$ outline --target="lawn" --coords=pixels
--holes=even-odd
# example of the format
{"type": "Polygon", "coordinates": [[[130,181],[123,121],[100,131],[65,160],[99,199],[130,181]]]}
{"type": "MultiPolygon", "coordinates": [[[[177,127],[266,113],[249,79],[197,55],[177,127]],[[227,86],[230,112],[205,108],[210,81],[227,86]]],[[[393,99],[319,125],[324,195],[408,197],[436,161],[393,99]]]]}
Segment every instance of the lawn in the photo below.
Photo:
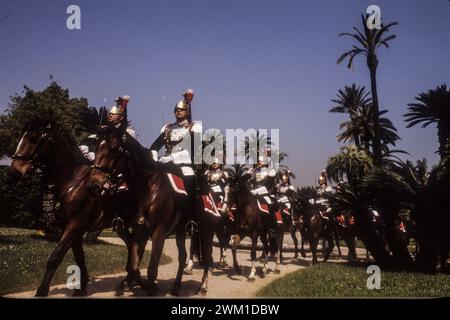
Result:
{"type": "Polygon", "coordinates": [[[307,268],[307,269],[294,272],[276,280],[267,286],[258,291],[257,296],[264,297],[445,297],[450,296],[450,276],[442,274],[432,275],[408,272],[385,272],[381,271],[381,289],[368,290],[366,286],[366,282],[369,275],[364,267],[344,264],[326,263],[321,263],[307,268]]]}
{"type": "MultiPolygon", "coordinates": [[[[39,284],[44,272],[47,258],[55,247],[56,243],[45,240],[39,236],[35,230],[20,229],[12,228],[0,228],[0,296],[10,293],[19,291],[36,289],[39,284]]],[[[125,247],[101,243],[89,245],[85,244],[84,248],[87,266],[90,277],[106,274],[123,272],[126,264],[127,252],[125,247]]],[[[72,252],[70,249],[54,276],[51,284],[60,284],[65,283],[69,274],[65,273],[67,266],[75,264],[72,252]]],[[[161,259],[161,264],[169,263],[172,260],[164,254],[161,259]]],[[[144,260],[141,265],[148,265],[149,254],[148,250],[144,256],[144,260]]]]}

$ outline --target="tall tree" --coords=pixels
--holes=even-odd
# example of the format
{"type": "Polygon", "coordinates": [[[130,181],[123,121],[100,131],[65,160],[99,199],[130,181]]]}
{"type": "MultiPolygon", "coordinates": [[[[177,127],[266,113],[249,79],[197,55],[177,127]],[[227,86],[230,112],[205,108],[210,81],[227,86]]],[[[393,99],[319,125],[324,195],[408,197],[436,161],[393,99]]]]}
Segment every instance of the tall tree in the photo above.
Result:
{"type": "Polygon", "coordinates": [[[363,27],[363,33],[356,27],[352,28],[356,33],[341,33],[340,36],[349,36],[356,40],[357,44],[352,46],[352,49],[342,54],[337,60],[337,64],[340,64],[344,59],[348,58],[348,62],[347,67],[352,69],[354,57],[360,55],[364,55],[366,58],[366,63],[369,69],[371,85],[371,90],[374,109],[373,115],[374,129],[374,146],[373,144],[375,164],[381,165],[382,161],[381,140],[381,132],[379,120],[379,107],[376,78],[377,74],[378,58],[376,53],[378,48],[382,45],[389,49],[388,41],[396,38],[396,35],[383,36],[388,32],[390,27],[399,24],[396,22],[390,23],[386,25],[381,25],[381,28],[377,29],[375,28],[369,29],[366,24],[366,17],[361,15],[363,27]]]}
{"type": "Polygon", "coordinates": [[[22,130],[25,124],[34,119],[52,119],[67,133],[79,142],[92,132],[96,124],[98,124],[98,113],[96,109],[88,107],[88,102],[86,98],[69,98],[69,89],[63,89],[54,80],[48,87],[41,91],[36,91],[24,85],[23,95],[16,95],[12,97],[9,105],[4,114],[0,116],[0,158],[12,156],[21,136],[22,130]]]}
{"type": "Polygon", "coordinates": [[[418,124],[422,124],[422,127],[426,127],[431,124],[436,124],[438,129],[439,149],[441,160],[450,157],[450,89],[447,88],[446,84],[444,84],[435,88],[419,94],[416,98],[416,102],[408,104],[409,108],[409,112],[405,114],[407,125],[407,129],[418,124]]]}

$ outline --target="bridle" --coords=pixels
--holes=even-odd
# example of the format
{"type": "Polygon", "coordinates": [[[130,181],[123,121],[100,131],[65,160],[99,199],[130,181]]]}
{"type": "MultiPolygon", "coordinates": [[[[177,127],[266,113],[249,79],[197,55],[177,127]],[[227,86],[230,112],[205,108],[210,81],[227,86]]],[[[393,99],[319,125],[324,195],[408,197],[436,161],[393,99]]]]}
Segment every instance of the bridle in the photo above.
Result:
{"type": "MultiPolygon", "coordinates": [[[[118,172],[118,170],[117,166],[109,167],[103,166],[98,164],[94,164],[90,166],[92,169],[96,169],[106,174],[111,178],[114,178],[116,173],[118,172]]],[[[124,144],[126,141],[126,136],[127,135],[123,134],[121,139],[119,139],[121,142],[116,155],[113,157],[116,157],[112,160],[115,162],[120,162],[116,159],[120,156],[124,156],[126,157],[130,154],[129,153],[124,144]]]]}
{"type": "MultiPolygon", "coordinates": [[[[54,140],[53,139],[47,130],[51,128],[47,127],[46,129],[41,135],[35,147],[35,150],[33,154],[29,155],[23,155],[15,153],[11,158],[14,160],[20,160],[29,163],[33,164],[37,163],[40,159],[39,160],[38,150],[39,152],[41,146],[44,141],[52,142],[54,140]]],[[[23,137],[26,134],[24,133],[23,137]]]]}

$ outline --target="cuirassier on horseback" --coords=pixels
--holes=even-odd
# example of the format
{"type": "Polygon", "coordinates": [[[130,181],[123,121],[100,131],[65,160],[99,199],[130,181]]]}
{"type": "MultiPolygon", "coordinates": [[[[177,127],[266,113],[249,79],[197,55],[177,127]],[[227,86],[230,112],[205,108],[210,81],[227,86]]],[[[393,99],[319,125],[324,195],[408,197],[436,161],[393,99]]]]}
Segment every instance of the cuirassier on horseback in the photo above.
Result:
{"type": "Polygon", "coordinates": [[[251,188],[251,193],[257,198],[259,202],[261,211],[265,212],[270,215],[272,224],[272,233],[275,234],[276,227],[275,214],[277,206],[276,199],[273,194],[275,187],[276,170],[270,166],[269,158],[263,155],[259,155],[256,167],[248,169],[247,174],[251,176],[250,180],[251,188]]]}
{"type": "MultiPolygon", "coordinates": [[[[174,106],[174,111],[176,122],[164,125],[161,130],[160,134],[150,147],[153,159],[162,163],[168,164],[169,163],[174,164],[174,170],[177,170],[183,179],[185,188],[188,194],[188,213],[192,221],[198,221],[198,211],[196,203],[196,182],[194,168],[194,156],[196,151],[194,140],[201,141],[202,130],[202,126],[201,122],[193,122],[191,114],[191,102],[194,96],[194,92],[191,88],[182,93],[184,98],[174,106]],[[165,156],[158,158],[158,151],[165,146],[165,156]]],[[[144,223],[143,217],[140,217],[139,221],[140,225],[144,223]]]]}

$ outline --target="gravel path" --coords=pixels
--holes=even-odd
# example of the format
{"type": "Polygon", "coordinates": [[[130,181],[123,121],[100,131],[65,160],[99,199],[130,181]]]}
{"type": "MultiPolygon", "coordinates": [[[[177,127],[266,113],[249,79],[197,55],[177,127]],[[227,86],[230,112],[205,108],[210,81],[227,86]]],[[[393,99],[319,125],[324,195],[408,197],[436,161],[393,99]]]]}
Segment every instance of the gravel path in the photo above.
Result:
{"type": "MultiPolygon", "coordinates": [[[[262,279],[262,263],[258,261],[257,266],[256,279],[253,283],[247,280],[251,267],[250,250],[238,249],[237,253],[239,262],[243,270],[242,275],[237,274],[230,267],[224,270],[215,268],[209,280],[207,297],[224,298],[243,298],[254,297],[257,291],[274,280],[287,274],[307,267],[311,260],[309,253],[307,258],[301,258],[297,261],[293,260],[294,252],[285,252],[283,263],[280,267],[281,273],[277,275],[273,271],[275,265],[274,261],[269,260],[269,273],[262,279]]],[[[158,276],[159,293],[155,296],[168,297],[175,277],[178,263],[177,258],[177,251],[174,239],[167,239],[164,248],[164,253],[172,258],[172,263],[160,266],[158,276]]],[[[116,298],[115,288],[124,277],[126,273],[120,273],[93,277],[88,285],[88,297],[97,298],[116,298]]],[[[182,281],[181,297],[201,297],[197,295],[201,284],[202,270],[195,263],[193,275],[184,275],[182,281]]],[[[72,292],[63,285],[55,285],[50,288],[49,297],[56,298],[70,297],[72,292]]],[[[145,292],[137,288],[126,289],[122,297],[146,296],[145,292]]],[[[34,297],[35,290],[11,294],[6,297],[25,298],[34,297]]],[[[105,237],[99,239],[105,242],[117,245],[124,245],[120,238],[105,237]]],[[[345,262],[347,251],[345,247],[341,250],[345,258],[338,259],[336,255],[332,254],[330,262],[345,262]]],[[[214,247],[213,255],[216,263],[219,257],[219,249],[214,247]]],[[[285,241],[288,248],[292,246],[292,239],[286,234],[285,241]]],[[[227,251],[227,263],[232,265],[231,249],[227,251]]],[[[365,258],[365,250],[357,249],[359,258],[365,258]]],[[[141,275],[146,275],[146,265],[141,271],[141,275]]],[[[243,245],[249,242],[248,238],[243,240],[243,245]]],[[[151,249],[151,242],[149,242],[146,249],[151,249]]],[[[338,254],[336,248],[333,253],[338,254]]],[[[322,257],[319,253],[319,262],[322,257]]],[[[261,255],[259,250],[257,256],[261,255]]]]}

